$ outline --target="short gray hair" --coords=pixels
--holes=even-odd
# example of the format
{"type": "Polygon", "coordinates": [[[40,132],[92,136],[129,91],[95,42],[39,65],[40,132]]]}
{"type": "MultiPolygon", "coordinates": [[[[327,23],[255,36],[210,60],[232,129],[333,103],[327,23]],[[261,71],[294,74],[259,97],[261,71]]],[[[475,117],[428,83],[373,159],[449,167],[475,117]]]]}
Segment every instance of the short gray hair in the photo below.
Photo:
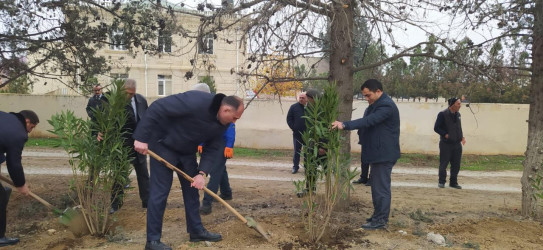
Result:
{"type": "Polygon", "coordinates": [[[131,78],[127,79],[126,79],[124,84],[124,88],[129,89],[136,89],[136,81],[133,79],[129,79],[131,78]]]}
{"type": "Polygon", "coordinates": [[[198,83],[194,85],[191,88],[191,90],[196,90],[205,92],[210,93],[211,93],[209,86],[205,83],[198,83]]]}

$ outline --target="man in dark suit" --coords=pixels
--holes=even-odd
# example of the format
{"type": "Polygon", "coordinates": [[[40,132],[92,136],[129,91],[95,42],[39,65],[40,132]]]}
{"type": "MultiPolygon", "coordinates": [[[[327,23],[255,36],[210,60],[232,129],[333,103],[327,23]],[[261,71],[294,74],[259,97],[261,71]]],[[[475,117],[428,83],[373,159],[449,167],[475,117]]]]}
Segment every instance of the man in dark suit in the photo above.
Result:
{"type": "MultiPolygon", "coordinates": [[[[205,176],[218,166],[224,150],[223,135],[229,125],[237,120],[243,115],[244,107],[241,98],[234,96],[226,96],[222,94],[214,95],[200,91],[193,90],[159,99],[152,104],[139,124],[133,136],[135,151],[146,155],[149,148],[163,158],[183,171],[188,175],[193,177],[194,182],[191,183],[178,175],[181,185],[185,207],[186,226],[192,242],[203,241],[218,241],[222,239],[222,235],[213,233],[207,231],[202,224],[199,212],[199,191],[205,186],[205,176]],[[196,155],[198,145],[203,142],[206,146],[198,165],[196,155]]],[[[146,249],[172,249],[160,241],[161,237],[164,214],[167,200],[172,184],[172,171],[157,160],[151,159],[150,187],[147,218],[147,238],[146,249]]]]}
{"type": "MultiPolygon", "coordinates": [[[[39,122],[39,117],[32,111],[28,110],[24,110],[18,113],[10,113],[0,112],[0,164],[6,161],[7,169],[12,180],[18,191],[24,195],[29,195],[30,191],[26,182],[24,173],[21,161],[22,157],[22,152],[25,144],[28,139],[28,135],[39,122]]],[[[0,182],[0,247],[13,245],[19,242],[19,238],[9,238],[5,236],[6,228],[6,210],[11,192],[10,187],[4,187],[0,182]]]]}
{"type": "Polygon", "coordinates": [[[362,146],[362,151],[361,156],[362,162],[370,164],[371,170],[370,179],[372,180],[371,187],[374,210],[372,217],[367,219],[367,223],[363,224],[362,228],[369,230],[386,228],[389,219],[391,199],[391,172],[394,165],[400,156],[399,138],[400,132],[400,121],[398,108],[391,98],[387,94],[383,92],[382,84],[377,79],[370,79],[363,83],[361,87],[362,93],[370,105],[365,111],[363,118],[344,122],[336,121],[332,123],[332,128],[350,130],[359,129],[359,142],[362,146]]]}
{"type": "Polygon", "coordinates": [[[86,107],[86,111],[88,115],[92,120],[93,118],[93,114],[92,109],[96,109],[101,106],[103,102],[107,102],[107,99],[105,95],[103,95],[101,85],[98,84],[93,87],[93,91],[94,95],[90,98],[89,97],[88,103],[86,107]]]}
{"type": "Polygon", "coordinates": [[[305,91],[298,96],[298,102],[291,105],[287,114],[287,118],[286,120],[289,127],[293,133],[293,144],[294,148],[293,155],[293,161],[292,174],[296,174],[299,170],[300,156],[301,151],[303,142],[302,138],[302,134],[306,128],[305,120],[303,117],[305,113],[305,107],[308,101],[305,91]]]}
{"type": "MultiPolygon", "coordinates": [[[[147,167],[147,161],[146,156],[138,153],[133,148],[134,140],[132,136],[136,128],[138,123],[143,117],[148,107],[145,97],[136,93],[136,81],[132,79],[127,79],[124,84],[124,89],[127,95],[128,101],[126,108],[128,118],[123,129],[124,133],[123,136],[125,140],[124,145],[133,149],[130,156],[134,158],[132,164],[136,173],[139,191],[139,195],[142,202],[142,207],[147,208],[149,192],[149,173],[147,167]]],[[[116,212],[122,204],[122,196],[124,193],[122,185],[116,185],[113,190],[114,196],[110,213],[116,212]]]]}

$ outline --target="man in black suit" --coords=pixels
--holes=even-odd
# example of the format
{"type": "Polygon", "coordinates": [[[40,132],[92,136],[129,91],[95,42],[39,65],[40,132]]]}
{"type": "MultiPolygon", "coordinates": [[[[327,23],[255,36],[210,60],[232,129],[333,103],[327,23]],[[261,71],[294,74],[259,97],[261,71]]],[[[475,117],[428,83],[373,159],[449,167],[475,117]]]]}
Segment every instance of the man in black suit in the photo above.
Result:
{"type": "MultiPolygon", "coordinates": [[[[28,139],[28,135],[39,122],[39,117],[32,111],[28,110],[24,110],[18,113],[10,113],[0,112],[0,164],[6,161],[7,169],[12,180],[17,190],[24,195],[29,195],[30,191],[26,183],[23,169],[21,161],[22,157],[22,152],[25,144],[28,139]]],[[[13,245],[19,242],[19,238],[9,238],[5,236],[6,228],[6,210],[11,192],[10,187],[3,187],[0,182],[0,247],[4,246],[13,245]]]]}
{"type": "Polygon", "coordinates": [[[298,96],[298,102],[291,105],[287,114],[287,118],[286,120],[289,127],[293,132],[293,143],[294,147],[293,156],[293,161],[292,174],[296,174],[299,170],[300,156],[303,143],[302,134],[306,129],[305,119],[303,117],[305,114],[305,107],[308,101],[305,91],[298,96]]]}
{"type": "Polygon", "coordinates": [[[105,95],[103,95],[101,85],[98,84],[93,87],[93,91],[94,95],[90,98],[89,97],[88,103],[86,107],[86,111],[88,115],[92,120],[93,118],[93,113],[92,109],[96,109],[99,107],[101,107],[103,102],[107,102],[107,99],[105,95]]]}
{"type": "Polygon", "coordinates": [[[362,147],[361,159],[363,163],[370,163],[371,171],[370,177],[371,181],[371,188],[374,211],[371,218],[366,219],[367,223],[363,224],[362,228],[369,230],[386,228],[388,223],[390,211],[391,199],[391,172],[394,165],[400,157],[399,134],[400,136],[400,121],[398,108],[391,98],[387,94],[383,92],[382,84],[376,79],[370,79],[363,83],[360,90],[370,105],[365,110],[363,118],[344,122],[336,121],[332,123],[332,128],[337,128],[343,130],[351,130],[358,129],[359,140],[362,147]]]}
{"type": "MultiPolygon", "coordinates": [[[[219,160],[223,157],[224,143],[222,136],[230,124],[238,120],[243,115],[244,107],[241,98],[234,96],[226,96],[222,94],[214,95],[200,91],[193,90],[159,99],[152,104],[139,124],[133,136],[135,151],[146,155],[149,148],[166,160],[180,169],[193,178],[195,182],[191,183],[178,175],[181,185],[185,207],[186,226],[192,242],[205,241],[218,241],[222,239],[222,235],[213,233],[207,231],[202,224],[199,212],[199,192],[205,185],[205,177],[215,167],[219,165],[219,160]],[[202,154],[199,166],[196,157],[198,145],[203,142],[207,146],[202,154]]],[[[147,238],[146,249],[172,249],[160,241],[162,232],[163,218],[169,193],[171,188],[173,171],[155,159],[151,159],[150,187],[147,218],[147,238]]]]}
{"type": "MultiPolygon", "coordinates": [[[[127,79],[124,84],[124,89],[127,95],[128,101],[126,108],[128,118],[123,129],[124,133],[123,136],[125,140],[124,145],[133,149],[130,156],[134,158],[132,164],[135,170],[137,178],[140,198],[142,202],[142,207],[147,208],[149,193],[149,173],[147,167],[147,161],[146,156],[138,153],[133,148],[134,140],[132,136],[136,128],[138,123],[143,117],[148,107],[148,104],[144,96],[136,93],[136,81],[132,79],[127,79]]],[[[122,196],[124,193],[122,185],[116,185],[113,190],[114,196],[110,213],[116,212],[122,204],[122,196]]]]}

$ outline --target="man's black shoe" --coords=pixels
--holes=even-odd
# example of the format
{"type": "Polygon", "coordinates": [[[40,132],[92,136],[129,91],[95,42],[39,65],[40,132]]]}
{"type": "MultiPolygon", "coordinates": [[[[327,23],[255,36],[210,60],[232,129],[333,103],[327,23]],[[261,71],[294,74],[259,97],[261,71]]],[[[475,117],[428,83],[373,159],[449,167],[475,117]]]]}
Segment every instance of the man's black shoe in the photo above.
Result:
{"type": "Polygon", "coordinates": [[[381,229],[385,229],[387,225],[384,223],[378,223],[372,221],[362,225],[362,228],[366,230],[372,230],[381,229]]]}
{"type": "Polygon", "coordinates": [[[147,208],[148,204],[147,202],[142,202],[142,208],[147,208]]]}
{"type": "Polygon", "coordinates": [[[208,215],[212,212],[212,208],[211,205],[206,205],[202,204],[204,205],[200,206],[199,213],[202,215],[208,215]]]}
{"type": "Polygon", "coordinates": [[[12,245],[16,244],[20,241],[19,240],[18,238],[13,238],[3,237],[1,238],[0,239],[0,247],[12,245]]]}
{"type": "Polygon", "coordinates": [[[444,188],[445,186],[445,184],[441,183],[439,183],[438,186],[440,188],[444,188]]]}
{"type": "Polygon", "coordinates": [[[190,241],[193,242],[205,241],[216,242],[222,240],[222,236],[219,234],[211,233],[204,229],[203,231],[197,234],[190,234],[190,241]]]}
{"type": "Polygon", "coordinates": [[[366,186],[371,186],[371,179],[368,179],[367,183],[363,184],[366,186]]]}
{"type": "Polygon", "coordinates": [[[456,184],[454,185],[448,185],[452,188],[459,189],[463,189],[462,188],[460,185],[456,184]]]}
{"type": "Polygon", "coordinates": [[[299,168],[300,167],[293,167],[292,170],[292,174],[296,174],[298,172],[299,168]]]}
{"type": "Polygon", "coordinates": [[[159,241],[147,241],[147,242],[145,246],[145,250],[172,250],[172,248],[159,241]]]}
{"type": "Polygon", "coordinates": [[[357,180],[352,182],[354,184],[364,184],[368,183],[368,179],[366,178],[361,177],[357,180]]]}
{"type": "Polygon", "coordinates": [[[224,200],[232,200],[233,198],[231,194],[229,195],[225,195],[221,193],[219,196],[224,200]]]}
{"type": "Polygon", "coordinates": [[[369,222],[367,223],[372,222],[372,217],[368,217],[370,218],[366,218],[366,222],[369,222]]]}

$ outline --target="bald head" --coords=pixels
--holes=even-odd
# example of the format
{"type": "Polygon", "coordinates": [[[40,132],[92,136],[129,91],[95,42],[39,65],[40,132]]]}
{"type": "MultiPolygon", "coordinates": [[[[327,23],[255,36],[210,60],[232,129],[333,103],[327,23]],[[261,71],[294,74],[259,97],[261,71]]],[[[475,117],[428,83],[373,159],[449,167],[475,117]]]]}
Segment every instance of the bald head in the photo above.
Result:
{"type": "Polygon", "coordinates": [[[231,123],[235,123],[239,119],[240,119],[244,111],[244,106],[243,101],[240,97],[236,96],[227,96],[222,99],[220,108],[218,112],[217,117],[221,124],[226,125],[231,123]]]}

